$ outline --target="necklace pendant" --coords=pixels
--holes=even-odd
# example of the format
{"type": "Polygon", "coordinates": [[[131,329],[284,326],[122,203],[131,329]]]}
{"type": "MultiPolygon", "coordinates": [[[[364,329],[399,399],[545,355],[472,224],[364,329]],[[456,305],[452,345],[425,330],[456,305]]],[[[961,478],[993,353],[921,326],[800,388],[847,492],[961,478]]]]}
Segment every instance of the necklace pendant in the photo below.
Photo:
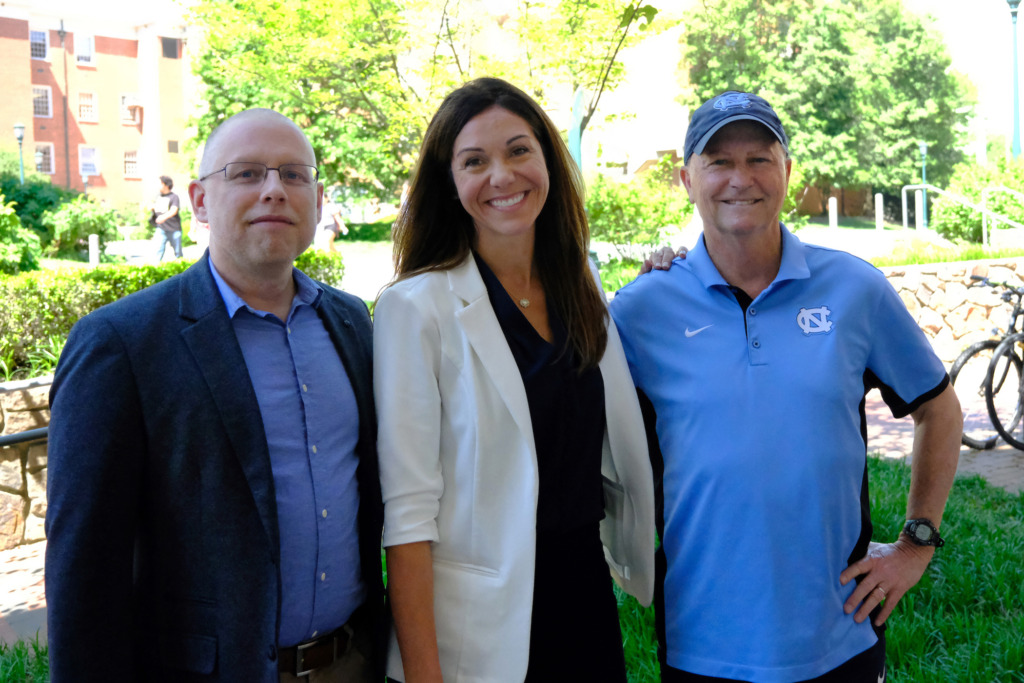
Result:
{"type": "Polygon", "coordinates": [[[520,298],[518,302],[520,306],[524,309],[529,307],[530,303],[529,299],[525,298],[520,298]]]}

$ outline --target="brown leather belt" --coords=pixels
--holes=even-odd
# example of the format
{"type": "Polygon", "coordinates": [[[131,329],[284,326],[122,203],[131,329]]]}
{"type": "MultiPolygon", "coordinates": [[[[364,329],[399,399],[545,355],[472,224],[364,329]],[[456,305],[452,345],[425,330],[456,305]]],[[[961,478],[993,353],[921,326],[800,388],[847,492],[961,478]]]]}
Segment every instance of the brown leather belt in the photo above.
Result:
{"type": "Polygon", "coordinates": [[[278,671],[284,673],[289,673],[297,677],[304,676],[317,669],[328,666],[347,653],[351,640],[351,628],[346,625],[323,637],[278,650],[278,671]]]}

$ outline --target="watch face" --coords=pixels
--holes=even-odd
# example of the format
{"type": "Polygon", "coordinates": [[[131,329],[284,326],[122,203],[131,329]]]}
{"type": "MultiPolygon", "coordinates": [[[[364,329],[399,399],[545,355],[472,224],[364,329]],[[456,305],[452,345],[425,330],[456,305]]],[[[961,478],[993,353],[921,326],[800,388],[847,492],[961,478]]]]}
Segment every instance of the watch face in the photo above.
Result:
{"type": "Polygon", "coordinates": [[[930,540],[932,536],[932,532],[930,528],[922,524],[918,524],[914,530],[914,536],[921,541],[926,541],[930,540]]]}

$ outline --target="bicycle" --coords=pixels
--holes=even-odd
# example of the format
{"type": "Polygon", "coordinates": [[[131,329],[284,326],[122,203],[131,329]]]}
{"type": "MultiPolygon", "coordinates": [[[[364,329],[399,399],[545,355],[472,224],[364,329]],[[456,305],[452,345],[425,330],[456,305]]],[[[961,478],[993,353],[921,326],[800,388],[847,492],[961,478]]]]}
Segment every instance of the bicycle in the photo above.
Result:
{"type": "Polygon", "coordinates": [[[1024,360],[1021,353],[1015,351],[1018,343],[1024,343],[1024,333],[1018,331],[1018,323],[1024,310],[1022,306],[1024,287],[1016,287],[1004,282],[994,282],[983,276],[972,275],[971,280],[994,289],[1005,289],[999,296],[1004,301],[1013,304],[1006,331],[998,337],[974,343],[962,351],[951,367],[950,378],[962,407],[964,424],[961,441],[964,445],[977,450],[988,450],[995,446],[1000,436],[1015,447],[1024,450],[1024,432],[1019,439],[1014,435],[1021,422],[1024,405],[1021,400],[1024,360]],[[1009,339],[1015,339],[1014,343],[1003,346],[1009,339]]]}

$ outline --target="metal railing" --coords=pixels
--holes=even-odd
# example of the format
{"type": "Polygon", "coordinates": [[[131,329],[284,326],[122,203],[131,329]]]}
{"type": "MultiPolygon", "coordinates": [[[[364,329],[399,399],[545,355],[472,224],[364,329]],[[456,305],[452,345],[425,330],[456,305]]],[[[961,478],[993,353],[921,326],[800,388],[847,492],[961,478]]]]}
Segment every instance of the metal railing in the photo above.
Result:
{"type": "Polygon", "coordinates": [[[984,220],[987,216],[993,220],[1005,223],[1024,230],[1024,224],[1019,223],[1003,215],[993,212],[982,206],[977,205],[964,197],[954,194],[930,184],[904,185],[901,191],[902,198],[903,228],[908,230],[908,213],[907,190],[922,190],[933,191],[942,196],[981,213],[983,218],[983,229],[982,244],[988,247],[987,221],[984,220]]]}
{"type": "Polygon", "coordinates": [[[23,443],[48,439],[48,427],[33,429],[11,434],[0,436],[0,448],[19,444],[23,443]]]}
{"type": "MultiPolygon", "coordinates": [[[[987,200],[990,195],[998,192],[1007,193],[1015,196],[1019,199],[1024,200],[1024,193],[1012,189],[1005,186],[1000,185],[998,186],[990,186],[983,189],[981,194],[982,207],[987,210],[987,200]]],[[[983,213],[983,237],[987,232],[987,216],[983,213]]],[[[993,228],[997,227],[999,221],[994,221],[993,228]]]]}

